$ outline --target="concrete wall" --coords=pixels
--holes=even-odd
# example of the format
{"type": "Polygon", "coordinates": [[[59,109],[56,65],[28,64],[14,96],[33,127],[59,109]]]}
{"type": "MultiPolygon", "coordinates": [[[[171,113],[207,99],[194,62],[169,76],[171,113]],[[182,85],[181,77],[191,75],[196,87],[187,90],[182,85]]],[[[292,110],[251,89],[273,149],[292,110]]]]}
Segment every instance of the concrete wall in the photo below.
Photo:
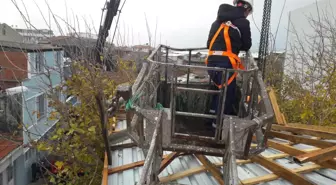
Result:
{"type": "Polygon", "coordinates": [[[22,42],[23,41],[23,37],[17,32],[9,26],[8,25],[4,23],[5,24],[0,24],[0,39],[1,41],[5,41],[22,42]]]}

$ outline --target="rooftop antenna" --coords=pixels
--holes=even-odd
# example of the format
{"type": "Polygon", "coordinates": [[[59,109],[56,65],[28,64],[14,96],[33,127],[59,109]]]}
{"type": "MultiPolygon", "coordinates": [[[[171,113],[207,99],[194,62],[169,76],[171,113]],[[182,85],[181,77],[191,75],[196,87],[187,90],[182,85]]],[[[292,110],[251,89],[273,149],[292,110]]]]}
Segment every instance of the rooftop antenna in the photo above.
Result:
{"type": "Polygon", "coordinates": [[[156,47],[157,31],[158,21],[158,17],[156,17],[156,23],[155,34],[154,43],[154,47],[156,47]]]}
{"type": "Polygon", "coordinates": [[[149,46],[151,46],[151,34],[150,29],[148,23],[147,16],[146,18],[146,13],[143,14],[145,14],[145,18],[147,30],[149,42],[149,46]]]}

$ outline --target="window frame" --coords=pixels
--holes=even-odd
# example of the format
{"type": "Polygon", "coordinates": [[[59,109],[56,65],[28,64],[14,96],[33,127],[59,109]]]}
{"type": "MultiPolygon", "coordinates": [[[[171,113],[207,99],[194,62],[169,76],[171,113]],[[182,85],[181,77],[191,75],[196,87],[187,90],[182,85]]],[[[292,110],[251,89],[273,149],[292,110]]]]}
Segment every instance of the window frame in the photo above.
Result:
{"type": "Polygon", "coordinates": [[[14,176],[14,169],[12,164],[11,164],[6,168],[7,174],[7,183],[8,183],[13,180],[14,176]]]}
{"type": "Polygon", "coordinates": [[[55,59],[57,68],[61,68],[62,66],[62,52],[60,51],[55,51],[55,56],[56,54],[55,59]]]}
{"type": "Polygon", "coordinates": [[[47,113],[46,102],[46,98],[44,93],[36,97],[36,103],[38,115],[37,114],[37,119],[38,121],[45,118],[47,113]],[[41,106],[40,108],[41,103],[41,98],[43,101],[42,100],[43,104],[43,111],[40,110],[41,106]],[[44,114],[41,114],[42,113],[44,114]]]}
{"type": "Polygon", "coordinates": [[[44,58],[45,60],[44,56],[44,53],[42,52],[36,52],[35,61],[35,65],[36,73],[39,74],[44,72],[44,63],[45,65],[44,58]]]}

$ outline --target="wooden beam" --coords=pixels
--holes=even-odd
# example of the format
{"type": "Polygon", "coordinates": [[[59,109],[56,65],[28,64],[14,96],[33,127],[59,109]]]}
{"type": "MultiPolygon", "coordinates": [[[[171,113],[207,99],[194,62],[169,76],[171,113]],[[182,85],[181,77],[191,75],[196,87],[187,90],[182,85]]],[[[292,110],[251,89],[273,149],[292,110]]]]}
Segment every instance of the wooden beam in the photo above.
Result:
{"type": "Polygon", "coordinates": [[[282,118],[286,126],[288,125],[288,123],[284,114],[282,112],[281,114],[282,118]]]}
{"type": "Polygon", "coordinates": [[[119,150],[127,148],[137,147],[138,146],[134,143],[128,143],[124,144],[116,145],[111,145],[110,148],[112,151],[119,150]]]}
{"type": "Polygon", "coordinates": [[[271,135],[278,138],[287,140],[298,144],[299,143],[305,144],[318,147],[321,148],[327,148],[336,145],[330,142],[313,139],[297,136],[283,133],[272,131],[271,130],[271,135]]]}
{"type": "Polygon", "coordinates": [[[308,153],[301,155],[297,156],[294,158],[295,162],[302,163],[310,162],[321,163],[329,160],[333,160],[336,156],[336,146],[335,146],[321,150],[316,151],[314,152],[308,153]]]}
{"type": "Polygon", "coordinates": [[[276,122],[281,125],[286,125],[283,119],[283,117],[278,104],[275,92],[273,89],[274,88],[269,88],[269,97],[275,114],[276,122]]]}
{"type": "MultiPolygon", "coordinates": [[[[194,168],[178,173],[174,174],[164,177],[160,178],[160,182],[165,183],[173,181],[186,177],[196,174],[206,171],[206,167],[204,166],[199,166],[201,167],[194,168]]],[[[276,159],[280,159],[288,156],[288,154],[276,154],[274,155],[270,155],[265,157],[273,160],[276,159]]],[[[251,161],[249,160],[237,160],[237,165],[239,165],[251,163],[251,161]]],[[[214,165],[219,168],[220,167],[224,166],[223,165],[222,163],[215,163],[214,165]]]]}
{"type": "MultiPolygon", "coordinates": [[[[124,165],[112,168],[108,170],[108,174],[120,173],[120,172],[128,170],[134,168],[143,166],[145,161],[143,160],[141,161],[140,161],[124,165]]],[[[175,158],[179,156],[184,155],[184,153],[172,153],[168,155],[164,155],[163,158],[161,165],[162,166],[167,163],[167,158],[171,158],[171,154],[174,154],[175,158]]],[[[168,163],[167,166],[169,165],[168,163]]]]}
{"type": "MultiPolygon", "coordinates": [[[[264,183],[276,180],[280,178],[278,175],[274,174],[268,174],[263,176],[251,178],[250,179],[246,179],[240,182],[244,185],[256,185],[254,184],[264,183]]],[[[309,165],[294,169],[292,171],[296,173],[306,173],[311,172],[318,169],[321,169],[321,167],[320,165],[312,164],[314,165],[309,165]]]]}
{"type": "Polygon", "coordinates": [[[299,174],[291,170],[284,167],[277,163],[272,161],[272,160],[266,158],[259,155],[260,156],[255,156],[251,158],[252,161],[258,163],[268,169],[272,171],[272,172],[280,177],[285,179],[295,185],[299,185],[297,184],[304,185],[313,185],[313,183],[312,183],[303,177],[299,174]]]}
{"type": "Polygon", "coordinates": [[[295,134],[308,135],[317,137],[325,139],[335,139],[336,137],[336,133],[327,132],[314,130],[310,129],[301,128],[286,126],[282,126],[274,124],[272,126],[272,130],[279,131],[286,131],[291,132],[295,134]]]}
{"type": "MultiPolygon", "coordinates": [[[[185,171],[160,178],[160,182],[162,183],[166,183],[197,174],[204,172],[207,170],[205,166],[201,166],[195,168],[189,169],[185,171]]],[[[257,184],[261,183],[264,178],[265,182],[275,180],[279,178],[280,177],[274,174],[270,174],[260,177],[258,177],[244,180],[242,183],[244,185],[257,184]]],[[[322,167],[318,165],[309,165],[299,168],[292,170],[297,173],[301,173],[310,172],[316,169],[320,169],[322,167]]],[[[283,156],[277,155],[273,155],[265,157],[271,159],[276,159],[283,158],[283,156]]],[[[246,160],[237,160],[237,165],[246,164],[246,160]]],[[[213,164],[217,167],[221,167],[224,165],[221,163],[220,163],[213,164]]]]}
{"type": "Polygon", "coordinates": [[[284,158],[291,156],[289,154],[279,153],[281,154],[276,154],[268,156],[263,156],[266,157],[267,159],[274,160],[284,158]]]}
{"type": "MultiPolygon", "coordinates": [[[[144,165],[144,160],[142,161],[140,161],[129,164],[124,165],[109,169],[108,172],[108,174],[118,173],[123,171],[138,167],[140,167],[144,165]]],[[[290,156],[287,154],[277,154],[273,155],[265,156],[266,158],[271,159],[273,160],[278,159],[284,158],[290,156]]],[[[246,164],[251,163],[251,160],[238,160],[236,161],[238,165],[246,164]]],[[[163,155],[163,160],[161,164],[161,166],[166,162],[166,158],[167,158],[171,155],[165,155],[164,157],[163,155]]],[[[220,167],[224,164],[219,163],[221,164],[214,164],[218,167],[220,167]]],[[[182,155],[186,155],[188,154],[180,153],[177,157],[182,155]]],[[[168,163],[167,167],[169,165],[168,163]]]]}
{"type": "Polygon", "coordinates": [[[108,165],[107,154],[105,151],[104,164],[102,175],[103,176],[102,181],[102,185],[108,185],[108,165]]]}
{"type": "MultiPolygon", "coordinates": [[[[302,155],[310,152],[308,152],[301,150],[295,148],[291,146],[285,145],[269,140],[268,139],[267,145],[268,143],[268,146],[281,151],[288,154],[292,156],[302,155]]],[[[324,162],[318,163],[318,164],[326,168],[336,169],[336,161],[334,160],[329,160],[324,162]]]]}
{"type": "Polygon", "coordinates": [[[120,166],[109,169],[108,172],[109,175],[116,173],[120,173],[120,172],[124,171],[138,167],[140,167],[144,165],[144,161],[140,161],[133,163],[120,166]]]}
{"type": "Polygon", "coordinates": [[[213,164],[203,155],[196,155],[196,159],[197,157],[199,161],[205,166],[206,170],[208,170],[210,172],[220,185],[224,185],[224,182],[223,175],[217,167],[213,164]]]}
{"type": "MultiPolygon", "coordinates": [[[[124,165],[112,168],[108,170],[108,174],[120,173],[120,172],[124,171],[138,167],[139,167],[143,166],[145,161],[143,160],[141,161],[140,161],[124,165]]],[[[170,155],[166,155],[162,157],[164,158],[162,159],[164,159],[170,155]]]]}
{"type": "Polygon", "coordinates": [[[180,179],[186,177],[200,173],[206,171],[206,170],[205,166],[201,166],[201,167],[194,168],[178,173],[173,174],[165,177],[161,177],[160,179],[160,183],[166,183],[180,179]]]}
{"type": "Polygon", "coordinates": [[[168,156],[164,158],[161,164],[159,173],[161,173],[173,160],[179,156],[180,156],[180,153],[174,152],[168,155],[168,156]]]}

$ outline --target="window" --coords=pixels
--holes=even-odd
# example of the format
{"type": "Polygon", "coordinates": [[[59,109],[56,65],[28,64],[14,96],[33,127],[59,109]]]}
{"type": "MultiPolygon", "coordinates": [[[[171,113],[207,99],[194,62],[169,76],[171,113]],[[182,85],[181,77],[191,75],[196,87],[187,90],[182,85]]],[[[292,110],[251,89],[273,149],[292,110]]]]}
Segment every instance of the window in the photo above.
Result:
{"type": "Polygon", "coordinates": [[[4,174],[0,173],[0,185],[3,185],[3,175],[4,174]]]}
{"type": "Polygon", "coordinates": [[[2,35],[6,35],[6,25],[3,25],[2,31],[2,35]]]}
{"type": "Polygon", "coordinates": [[[46,110],[45,95],[43,94],[37,97],[37,108],[38,116],[38,120],[44,118],[46,113],[46,110]]]}
{"type": "Polygon", "coordinates": [[[6,107],[5,106],[5,99],[3,98],[1,99],[0,100],[0,115],[4,114],[5,112],[6,107]]]}
{"type": "Polygon", "coordinates": [[[7,174],[8,182],[10,182],[13,178],[13,166],[11,165],[7,167],[7,174]]]}
{"type": "Polygon", "coordinates": [[[62,56],[60,51],[57,51],[56,54],[56,65],[57,67],[61,67],[62,63],[62,56]]]}
{"type": "Polygon", "coordinates": [[[25,154],[25,161],[27,162],[29,159],[29,154],[28,156],[29,151],[28,150],[25,154]]]}
{"type": "Polygon", "coordinates": [[[43,72],[44,58],[44,56],[42,52],[38,52],[37,54],[36,52],[35,64],[36,72],[39,73],[43,72]]]}
{"type": "Polygon", "coordinates": [[[56,95],[59,101],[62,101],[62,95],[61,90],[56,90],[56,95]]]}

